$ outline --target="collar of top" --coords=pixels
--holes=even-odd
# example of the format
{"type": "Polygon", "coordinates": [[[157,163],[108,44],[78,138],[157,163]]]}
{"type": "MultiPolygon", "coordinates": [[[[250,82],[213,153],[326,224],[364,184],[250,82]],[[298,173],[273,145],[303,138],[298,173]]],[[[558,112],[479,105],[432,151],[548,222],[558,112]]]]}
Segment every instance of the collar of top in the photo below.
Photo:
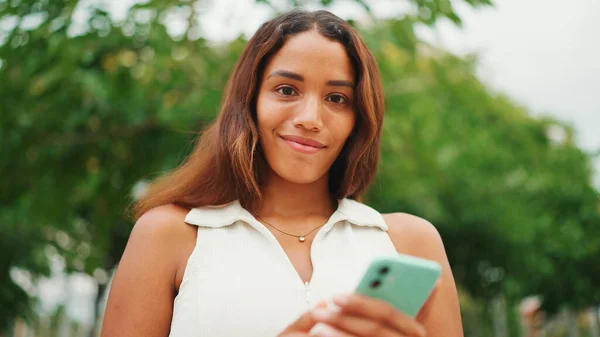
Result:
{"type": "MultiPolygon", "coordinates": [[[[239,221],[243,221],[250,224],[255,224],[258,222],[251,213],[241,206],[238,200],[223,205],[215,206],[209,206],[194,208],[188,213],[185,219],[186,223],[203,227],[218,228],[231,225],[239,221]]],[[[380,213],[372,208],[366,205],[351,199],[345,198],[338,201],[338,207],[324,226],[323,229],[326,233],[336,224],[343,221],[347,221],[357,226],[368,227],[377,227],[386,232],[388,227],[380,213]]]]}

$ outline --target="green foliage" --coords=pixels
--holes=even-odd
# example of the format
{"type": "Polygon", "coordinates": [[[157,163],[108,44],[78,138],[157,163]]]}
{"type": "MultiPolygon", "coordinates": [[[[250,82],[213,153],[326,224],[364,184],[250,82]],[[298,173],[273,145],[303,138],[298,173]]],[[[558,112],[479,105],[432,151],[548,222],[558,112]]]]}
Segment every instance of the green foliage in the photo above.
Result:
{"type": "MultiPolygon", "coordinates": [[[[9,271],[12,266],[18,266],[24,270],[29,270],[41,275],[49,274],[48,262],[43,249],[45,241],[40,228],[31,224],[27,215],[15,213],[3,206],[0,210],[0,252],[1,256],[0,261],[0,328],[7,327],[9,317],[14,317],[15,313],[22,313],[26,319],[32,320],[31,311],[35,304],[26,291],[12,281],[9,271]]],[[[19,205],[15,202],[14,207],[27,207],[27,205],[19,205]]],[[[20,200],[25,203],[25,200],[20,200]]]]}
{"type": "MultiPolygon", "coordinates": [[[[100,9],[91,14],[89,31],[79,36],[71,36],[68,32],[70,14],[78,1],[63,2],[61,10],[56,10],[57,3],[21,2],[18,8],[22,15],[38,11],[50,13],[38,27],[29,31],[14,29],[0,48],[0,82],[2,86],[0,93],[0,147],[6,160],[0,161],[0,171],[7,176],[0,191],[1,238],[2,244],[2,296],[0,300],[3,320],[23,311],[24,295],[8,277],[9,266],[29,267],[34,273],[44,270],[30,261],[39,261],[39,252],[47,245],[54,245],[67,260],[69,270],[81,270],[91,274],[97,268],[110,268],[120,257],[132,224],[124,213],[132,187],[138,180],[151,177],[177,164],[190,148],[195,132],[215,116],[226,79],[242,46],[241,42],[224,49],[206,47],[205,41],[175,41],[168,35],[164,26],[155,21],[140,21],[137,14],[147,9],[148,5],[135,7],[124,22],[118,25],[100,9]]],[[[6,5],[1,17],[13,14],[17,9],[6,5]]]]}
{"type": "Polygon", "coordinates": [[[390,22],[382,31],[368,36],[380,65],[386,92],[387,118],[384,127],[382,166],[378,176],[379,182],[370,194],[370,201],[384,211],[403,210],[423,216],[436,224],[444,239],[457,281],[477,297],[491,298],[500,292],[516,298],[529,293],[542,293],[548,310],[556,310],[559,305],[584,306],[600,299],[600,292],[591,284],[600,284],[600,269],[590,264],[590,258],[599,257],[600,220],[597,193],[592,187],[590,157],[572,143],[572,130],[559,122],[547,119],[535,119],[505,97],[492,94],[473,75],[474,61],[460,59],[419,43],[402,46],[390,36],[381,37],[386,32],[405,31],[403,41],[414,41],[404,19],[390,22]],[[564,129],[567,136],[562,142],[552,142],[546,134],[552,127],[564,129]]]}
{"type": "MultiPolygon", "coordinates": [[[[149,179],[176,165],[190,152],[195,135],[217,114],[222,88],[246,42],[240,38],[224,46],[214,46],[192,35],[196,26],[193,2],[156,0],[133,6],[123,22],[115,22],[101,7],[91,11],[88,30],[74,37],[70,32],[71,18],[79,0],[45,1],[0,1],[0,20],[16,19],[17,25],[5,32],[5,40],[0,45],[0,147],[4,159],[0,163],[3,180],[0,195],[0,287],[0,332],[13,316],[28,313],[28,296],[8,276],[10,267],[24,268],[39,276],[49,273],[44,253],[51,247],[67,258],[68,269],[93,273],[97,268],[110,269],[120,258],[133,222],[125,214],[133,186],[142,179],[149,179]],[[188,30],[180,38],[168,35],[163,17],[175,7],[189,11],[188,30]],[[41,24],[31,29],[20,28],[21,21],[35,13],[41,14],[41,24]]],[[[425,45],[414,33],[415,25],[445,18],[461,22],[448,0],[411,0],[420,14],[383,22],[362,33],[379,62],[384,82],[387,107],[380,172],[367,200],[382,211],[404,211],[420,215],[435,223],[443,236],[458,284],[476,298],[490,298],[502,291],[513,298],[532,293],[543,294],[550,309],[566,303],[579,308],[599,300],[600,268],[596,262],[600,254],[598,194],[591,186],[590,157],[572,144],[572,130],[558,121],[534,118],[508,98],[492,93],[473,74],[475,59],[462,59],[425,45]],[[548,128],[564,128],[567,138],[556,143],[547,137],[548,128]]],[[[473,6],[490,4],[487,0],[469,0],[473,6]]],[[[327,6],[333,1],[312,1],[327,6]]]]}

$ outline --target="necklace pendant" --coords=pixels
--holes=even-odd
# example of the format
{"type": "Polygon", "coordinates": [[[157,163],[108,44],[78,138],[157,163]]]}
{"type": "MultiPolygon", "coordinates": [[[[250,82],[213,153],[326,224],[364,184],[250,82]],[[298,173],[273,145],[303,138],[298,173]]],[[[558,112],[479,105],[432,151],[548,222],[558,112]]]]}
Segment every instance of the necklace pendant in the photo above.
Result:
{"type": "Polygon", "coordinates": [[[299,241],[303,243],[304,241],[305,243],[305,237],[303,236],[301,236],[297,239],[299,239],[299,241]]]}

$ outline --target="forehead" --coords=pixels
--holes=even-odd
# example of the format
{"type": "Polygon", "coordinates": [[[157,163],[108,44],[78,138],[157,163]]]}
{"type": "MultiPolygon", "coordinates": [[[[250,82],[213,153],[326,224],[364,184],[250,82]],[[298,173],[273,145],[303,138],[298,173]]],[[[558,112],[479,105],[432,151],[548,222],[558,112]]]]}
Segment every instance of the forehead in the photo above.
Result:
{"type": "Polygon", "coordinates": [[[354,74],[354,70],[345,48],[341,43],[323,36],[315,30],[312,30],[289,37],[280,50],[275,53],[265,68],[265,72],[269,73],[274,70],[283,69],[300,73],[305,76],[330,77],[336,77],[335,79],[352,81],[354,74]]]}

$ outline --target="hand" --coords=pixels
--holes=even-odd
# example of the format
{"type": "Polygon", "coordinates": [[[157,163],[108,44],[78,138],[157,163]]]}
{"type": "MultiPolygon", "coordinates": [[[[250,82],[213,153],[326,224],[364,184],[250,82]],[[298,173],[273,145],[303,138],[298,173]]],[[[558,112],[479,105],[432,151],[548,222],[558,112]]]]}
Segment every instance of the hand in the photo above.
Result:
{"type": "MultiPolygon", "coordinates": [[[[301,316],[294,322],[290,325],[281,333],[276,337],[309,337],[309,331],[318,323],[313,316],[313,312],[311,311],[308,311],[301,316]]],[[[326,302],[322,302],[313,308],[313,311],[316,310],[323,309],[327,307],[326,302]]]]}
{"type": "Polygon", "coordinates": [[[313,321],[324,323],[324,326],[316,332],[316,336],[323,337],[424,337],[426,334],[424,327],[414,319],[402,313],[386,302],[379,300],[356,294],[339,296],[334,299],[334,303],[339,307],[338,311],[320,307],[312,310],[312,318],[306,318],[306,322],[310,321],[313,326],[313,321]]]}

